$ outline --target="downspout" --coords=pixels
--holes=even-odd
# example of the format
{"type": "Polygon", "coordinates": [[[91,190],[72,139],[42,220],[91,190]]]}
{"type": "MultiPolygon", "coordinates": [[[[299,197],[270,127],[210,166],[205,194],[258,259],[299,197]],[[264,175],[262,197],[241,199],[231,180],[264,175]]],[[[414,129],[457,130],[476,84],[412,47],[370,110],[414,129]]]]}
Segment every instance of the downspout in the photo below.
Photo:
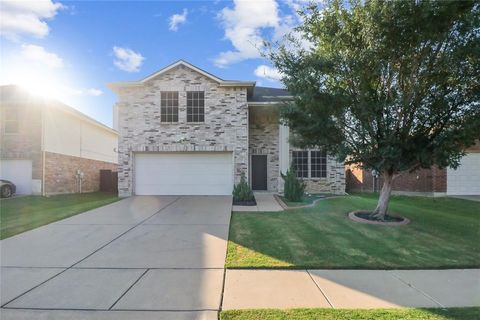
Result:
{"type": "Polygon", "coordinates": [[[42,163],[42,177],[41,192],[42,196],[46,196],[45,185],[45,166],[46,168],[45,161],[45,133],[45,117],[44,113],[45,111],[43,107],[41,110],[41,143],[42,163]]]}

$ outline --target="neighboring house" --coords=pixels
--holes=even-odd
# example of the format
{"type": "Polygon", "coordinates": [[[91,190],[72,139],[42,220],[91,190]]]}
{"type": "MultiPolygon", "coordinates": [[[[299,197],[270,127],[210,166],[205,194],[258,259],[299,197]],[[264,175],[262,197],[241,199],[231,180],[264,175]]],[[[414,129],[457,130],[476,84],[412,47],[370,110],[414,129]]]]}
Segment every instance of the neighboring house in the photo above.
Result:
{"type": "MultiPolygon", "coordinates": [[[[480,143],[477,144],[466,150],[466,154],[461,160],[460,166],[456,169],[449,168],[445,169],[440,169],[436,167],[429,169],[421,169],[411,173],[404,173],[396,178],[393,185],[393,193],[401,194],[442,196],[447,195],[480,195],[480,143]]],[[[359,169],[352,166],[347,166],[346,181],[346,188],[347,192],[358,191],[380,191],[383,181],[381,178],[375,179],[369,171],[359,169]]]]}
{"type": "Polygon", "coordinates": [[[99,169],[105,169],[116,170],[118,134],[112,129],[90,118],[78,111],[60,102],[46,99],[33,95],[14,85],[0,87],[0,178],[10,180],[17,186],[17,194],[41,194],[45,195],[54,194],[80,192],[89,192],[99,190],[99,169]]]}
{"type": "Polygon", "coordinates": [[[288,170],[290,163],[296,165],[298,175],[305,180],[309,192],[328,192],[341,194],[345,192],[344,164],[336,161],[322,150],[300,150],[292,148],[288,142],[288,128],[279,124],[278,105],[291,98],[285,90],[272,88],[256,87],[255,82],[223,80],[184,61],[178,61],[140,81],[111,83],[109,87],[117,94],[118,100],[114,107],[114,127],[119,133],[119,149],[118,187],[120,196],[160,194],[206,194],[230,195],[234,184],[238,183],[242,174],[246,175],[253,190],[281,191],[284,183],[279,174],[288,170]]]}

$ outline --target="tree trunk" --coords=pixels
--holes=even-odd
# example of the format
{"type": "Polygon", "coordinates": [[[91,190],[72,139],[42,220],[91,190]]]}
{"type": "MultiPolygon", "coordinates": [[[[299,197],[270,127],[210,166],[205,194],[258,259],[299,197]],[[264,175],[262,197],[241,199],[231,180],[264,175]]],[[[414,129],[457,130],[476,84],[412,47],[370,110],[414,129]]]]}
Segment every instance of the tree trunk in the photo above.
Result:
{"type": "Polygon", "coordinates": [[[380,220],[384,220],[387,213],[393,182],[393,173],[386,171],[383,173],[384,181],[380,194],[377,206],[373,212],[372,211],[371,217],[380,220]]]}

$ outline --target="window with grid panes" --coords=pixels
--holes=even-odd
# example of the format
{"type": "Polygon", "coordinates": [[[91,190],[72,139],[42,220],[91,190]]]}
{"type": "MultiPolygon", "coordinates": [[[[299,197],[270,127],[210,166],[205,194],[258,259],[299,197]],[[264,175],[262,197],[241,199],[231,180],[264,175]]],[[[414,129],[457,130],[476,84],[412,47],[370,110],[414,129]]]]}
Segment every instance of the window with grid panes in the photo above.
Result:
{"type": "Polygon", "coordinates": [[[292,151],[292,163],[296,171],[296,173],[297,177],[304,178],[308,178],[308,151],[292,151]]]}
{"type": "Polygon", "coordinates": [[[161,93],[161,109],[160,111],[161,115],[161,122],[178,122],[178,91],[166,91],[161,93]]]}
{"type": "Polygon", "coordinates": [[[187,91],[187,122],[204,122],[204,118],[205,100],[203,91],[187,91]]]}
{"type": "Polygon", "coordinates": [[[310,155],[311,171],[311,178],[325,178],[327,175],[327,159],[326,152],[323,150],[317,150],[315,151],[311,151],[310,155]]]}

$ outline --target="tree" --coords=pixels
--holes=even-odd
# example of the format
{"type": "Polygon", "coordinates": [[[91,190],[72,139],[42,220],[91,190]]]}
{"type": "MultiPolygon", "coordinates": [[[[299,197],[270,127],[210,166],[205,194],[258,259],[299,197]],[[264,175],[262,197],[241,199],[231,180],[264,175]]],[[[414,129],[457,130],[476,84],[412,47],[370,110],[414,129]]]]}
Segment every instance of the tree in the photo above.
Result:
{"type": "Polygon", "coordinates": [[[281,177],[283,178],[284,182],[284,195],[286,199],[292,202],[298,202],[302,201],[303,195],[304,197],[305,186],[304,182],[297,177],[295,167],[292,165],[289,170],[287,170],[286,174],[281,173],[281,177]]]}
{"type": "Polygon", "coordinates": [[[383,220],[387,212],[393,181],[398,175],[421,168],[457,166],[464,150],[480,138],[480,105],[479,101],[480,49],[480,6],[479,2],[459,1],[366,1],[349,2],[331,1],[322,8],[313,4],[300,12],[303,22],[294,32],[311,45],[306,49],[295,37],[288,37],[283,43],[271,44],[267,54],[275,66],[284,76],[282,80],[294,97],[294,102],[282,109],[282,119],[292,130],[294,143],[300,146],[323,146],[347,164],[356,164],[362,168],[376,170],[383,175],[384,181],[377,206],[371,217],[383,220]]]}

